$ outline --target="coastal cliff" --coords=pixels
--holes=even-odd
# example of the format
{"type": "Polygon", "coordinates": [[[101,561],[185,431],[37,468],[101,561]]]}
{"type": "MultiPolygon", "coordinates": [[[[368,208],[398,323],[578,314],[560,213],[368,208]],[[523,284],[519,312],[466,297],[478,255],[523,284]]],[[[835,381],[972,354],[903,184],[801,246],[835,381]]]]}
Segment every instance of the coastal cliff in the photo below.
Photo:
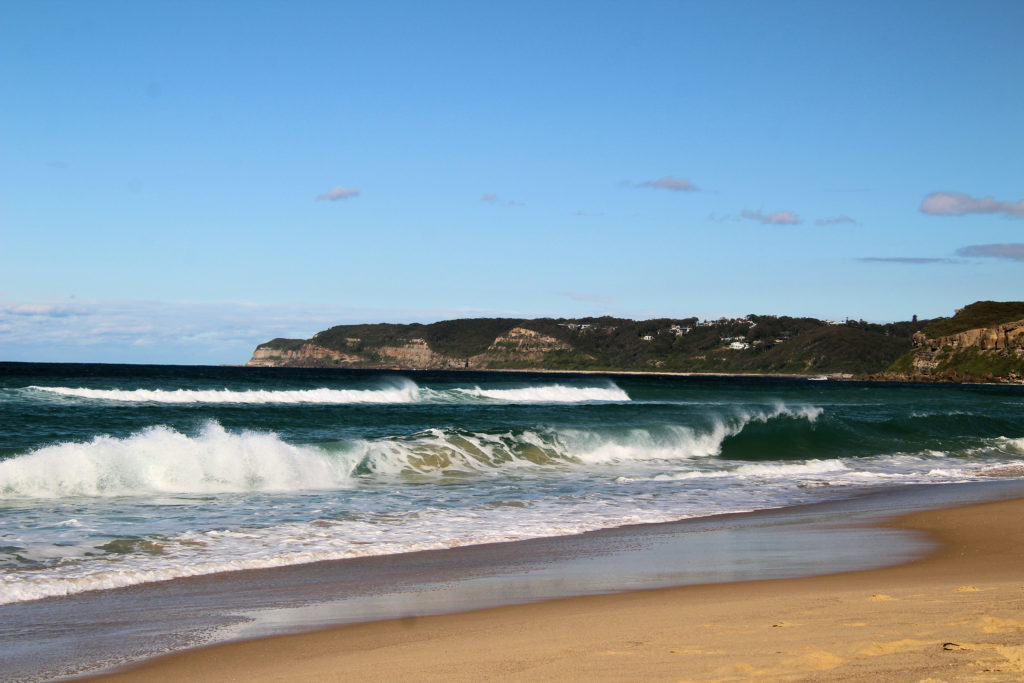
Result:
{"type": "Polygon", "coordinates": [[[977,302],[959,310],[954,317],[879,324],[850,320],[839,322],[814,319],[751,315],[741,318],[700,321],[695,318],[636,321],[610,317],[571,319],[464,319],[425,324],[341,325],[318,333],[309,339],[275,339],[258,346],[247,365],[257,367],[297,367],[446,370],[519,370],[738,373],[853,377],[888,381],[1024,382],[1024,302],[977,302]]]}
{"type": "Polygon", "coordinates": [[[547,355],[554,352],[571,350],[571,345],[532,329],[515,327],[496,337],[480,353],[446,353],[433,347],[422,337],[383,341],[351,336],[343,337],[343,351],[322,344],[338,344],[337,336],[327,332],[316,335],[311,341],[284,339],[276,339],[257,347],[247,366],[260,367],[339,367],[405,369],[493,369],[503,367],[543,367],[547,355]]]}
{"type": "Polygon", "coordinates": [[[978,302],[958,311],[955,317],[936,322],[912,336],[913,349],[895,362],[888,371],[879,375],[877,379],[927,381],[1024,383],[1024,302],[978,302]]]}
{"type": "Polygon", "coordinates": [[[357,363],[361,360],[358,356],[342,353],[311,343],[302,342],[297,344],[291,343],[299,340],[276,339],[271,342],[258,346],[254,352],[252,358],[245,365],[252,367],[331,367],[340,365],[357,363]]]}
{"type": "Polygon", "coordinates": [[[258,346],[247,365],[257,367],[303,367],[446,370],[451,369],[480,370],[516,369],[529,370],[742,373],[848,376],[882,371],[913,346],[911,337],[927,323],[914,321],[881,325],[851,320],[840,322],[803,318],[752,315],[744,317],[700,321],[696,318],[637,321],[610,317],[570,319],[472,319],[443,321],[430,324],[393,324],[341,325],[319,332],[309,339],[275,339],[258,346]]]}

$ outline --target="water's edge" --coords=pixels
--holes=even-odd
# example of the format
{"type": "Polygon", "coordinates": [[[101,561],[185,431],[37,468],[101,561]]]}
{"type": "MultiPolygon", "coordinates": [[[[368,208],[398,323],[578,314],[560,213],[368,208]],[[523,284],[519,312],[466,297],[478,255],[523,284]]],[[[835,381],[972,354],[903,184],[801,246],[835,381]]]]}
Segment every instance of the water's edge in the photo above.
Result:
{"type": "Polygon", "coordinates": [[[559,598],[684,585],[805,576],[894,565],[922,557],[935,547],[930,540],[909,532],[878,528],[880,522],[909,512],[1024,496],[1024,481],[997,481],[886,489],[829,502],[664,523],[621,527],[577,535],[375,557],[336,560],[296,566],[225,573],[1,606],[0,623],[19,624],[18,629],[1,628],[8,652],[0,669],[0,678],[24,680],[68,679],[118,669],[161,654],[222,642],[309,631],[361,622],[432,615],[559,598]]]}

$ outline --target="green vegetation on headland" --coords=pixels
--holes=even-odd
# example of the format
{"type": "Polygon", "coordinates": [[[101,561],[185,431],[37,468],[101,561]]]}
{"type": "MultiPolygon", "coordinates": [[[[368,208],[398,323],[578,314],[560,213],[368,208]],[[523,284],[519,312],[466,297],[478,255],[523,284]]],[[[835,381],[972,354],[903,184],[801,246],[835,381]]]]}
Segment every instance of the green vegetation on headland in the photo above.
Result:
{"type": "Polygon", "coordinates": [[[957,311],[955,316],[948,318],[940,318],[929,323],[922,331],[927,338],[937,338],[951,335],[973,329],[987,328],[1024,319],[1024,302],[1008,302],[980,301],[969,305],[957,311]]]}
{"type": "Polygon", "coordinates": [[[700,321],[696,318],[636,320],[608,317],[568,319],[485,318],[450,320],[429,324],[388,324],[340,325],[321,332],[307,340],[275,339],[259,346],[248,365],[265,366],[436,369],[675,372],[822,375],[920,381],[1019,381],[1024,374],[1024,335],[1014,331],[1024,332],[1024,302],[978,302],[958,311],[953,318],[880,324],[848,320],[841,322],[756,314],[741,318],[700,321]]]}
{"type": "Polygon", "coordinates": [[[1004,302],[982,301],[967,306],[957,311],[954,317],[932,321],[913,337],[914,347],[895,361],[878,379],[901,379],[910,378],[919,381],[990,382],[1024,382],[1024,302],[1004,302]]]}

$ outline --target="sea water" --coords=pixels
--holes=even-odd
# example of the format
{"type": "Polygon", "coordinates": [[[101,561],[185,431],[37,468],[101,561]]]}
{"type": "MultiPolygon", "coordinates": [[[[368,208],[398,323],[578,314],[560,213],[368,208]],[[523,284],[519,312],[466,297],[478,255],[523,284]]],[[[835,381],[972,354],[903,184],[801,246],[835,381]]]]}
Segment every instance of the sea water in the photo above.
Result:
{"type": "Polygon", "coordinates": [[[566,375],[519,373],[421,372],[0,363],[0,605],[215,573],[574,534],[595,530],[832,500],[886,487],[975,481],[1024,475],[1024,387],[890,384],[763,378],[566,375]]]}

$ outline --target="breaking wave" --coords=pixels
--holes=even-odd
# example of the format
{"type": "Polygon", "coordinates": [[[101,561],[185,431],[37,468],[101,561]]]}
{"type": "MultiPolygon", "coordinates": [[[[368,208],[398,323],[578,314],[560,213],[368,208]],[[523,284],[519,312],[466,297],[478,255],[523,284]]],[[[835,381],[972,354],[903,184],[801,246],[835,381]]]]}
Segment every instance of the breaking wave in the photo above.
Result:
{"type": "Polygon", "coordinates": [[[475,432],[456,428],[432,428],[411,435],[352,441],[328,445],[293,445],[271,432],[229,432],[216,422],[208,422],[193,436],[160,425],[126,437],[98,436],[89,441],[55,444],[0,461],[0,497],[26,498],[105,497],[181,493],[203,494],[343,489],[382,478],[458,476],[556,468],[591,467],[658,461],[676,461],[720,455],[727,442],[750,425],[783,419],[813,422],[821,410],[813,408],[788,409],[781,405],[774,410],[715,421],[705,428],[671,425],[640,428],[570,429],[538,428],[475,432]]]}
{"type": "Polygon", "coordinates": [[[410,379],[397,378],[381,386],[372,388],[352,389],[317,388],[313,389],[285,390],[177,389],[99,389],[79,387],[31,386],[27,389],[73,398],[129,403],[206,404],[384,404],[443,403],[489,401],[508,403],[549,403],[620,402],[631,400],[627,393],[611,382],[604,386],[570,386],[559,384],[541,385],[508,389],[488,389],[479,387],[438,390],[420,387],[410,379]]]}
{"type": "Polygon", "coordinates": [[[0,498],[52,498],[341,490],[383,481],[398,485],[411,479],[496,475],[529,472],[608,469],[608,474],[628,476],[632,468],[669,467],[677,478],[717,476],[716,470],[753,474],[766,468],[793,473],[813,468],[842,470],[853,459],[922,454],[929,462],[949,455],[960,461],[994,457],[1017,463],[1024,450],[1024,439],[976,438],[968,449],[934,451],[920,441],[905,448],[879,450],[855,436],[857,427],[824,417],[821,407],[808,406],[791,408],[780,404],[771,409],[716,417],[701,425],[654,425],[643,427],[596,427],[581,429],[542,427],[479,431],[448,427],[431,428],[413,434],[316,445],[289,444],[274,433],[251,431],[229,432],[216,422],[208,422],[193,436],[165,426],[154,426],[127,437],[99,436],[87,442],[60,443],[0,460],[0,498]]]}
{"type": "Polygon", "coordinates": [[[559,384],[511,389],[484,389],[477,387],[470,389],[456,389],[455,392],[467,396],[511,403],[569,403],[599,401],[621,402],[630,400],[629,394],[610,381],[606,387],[574,387],[559,384]]]}
{"type": "Polygon", "coordinates": [[[290,445],[271,433],[250,432],[228,433],[218,423],[206,423],[198,435],[189,436],[164,426],[153,427],[126,438],[99,436],[87,442],[56,444],[0,462],[0,497],[54,498],[86,496],[126,496],[159,493],[215,493],[339,488],[350,484],[352,466],[342,458],[336,458],[318,448],[290,445]]]}
{"type": "Polygon", "coordinates": [[[205,390],[185,389],[170,390],[156,389],[100,389],[61,387],[33,386],[28,389],[53,393],[62,396],[98,400],[132,403],[205,404],[225,403],[246,404],[346,404],[369,403],[412,403],[420,401],[420,388],[410,380],[402,379],[378,388],[360,389],[337,389],[323,388],[296,390],[249,390],[209,389],[205,390]]]}

